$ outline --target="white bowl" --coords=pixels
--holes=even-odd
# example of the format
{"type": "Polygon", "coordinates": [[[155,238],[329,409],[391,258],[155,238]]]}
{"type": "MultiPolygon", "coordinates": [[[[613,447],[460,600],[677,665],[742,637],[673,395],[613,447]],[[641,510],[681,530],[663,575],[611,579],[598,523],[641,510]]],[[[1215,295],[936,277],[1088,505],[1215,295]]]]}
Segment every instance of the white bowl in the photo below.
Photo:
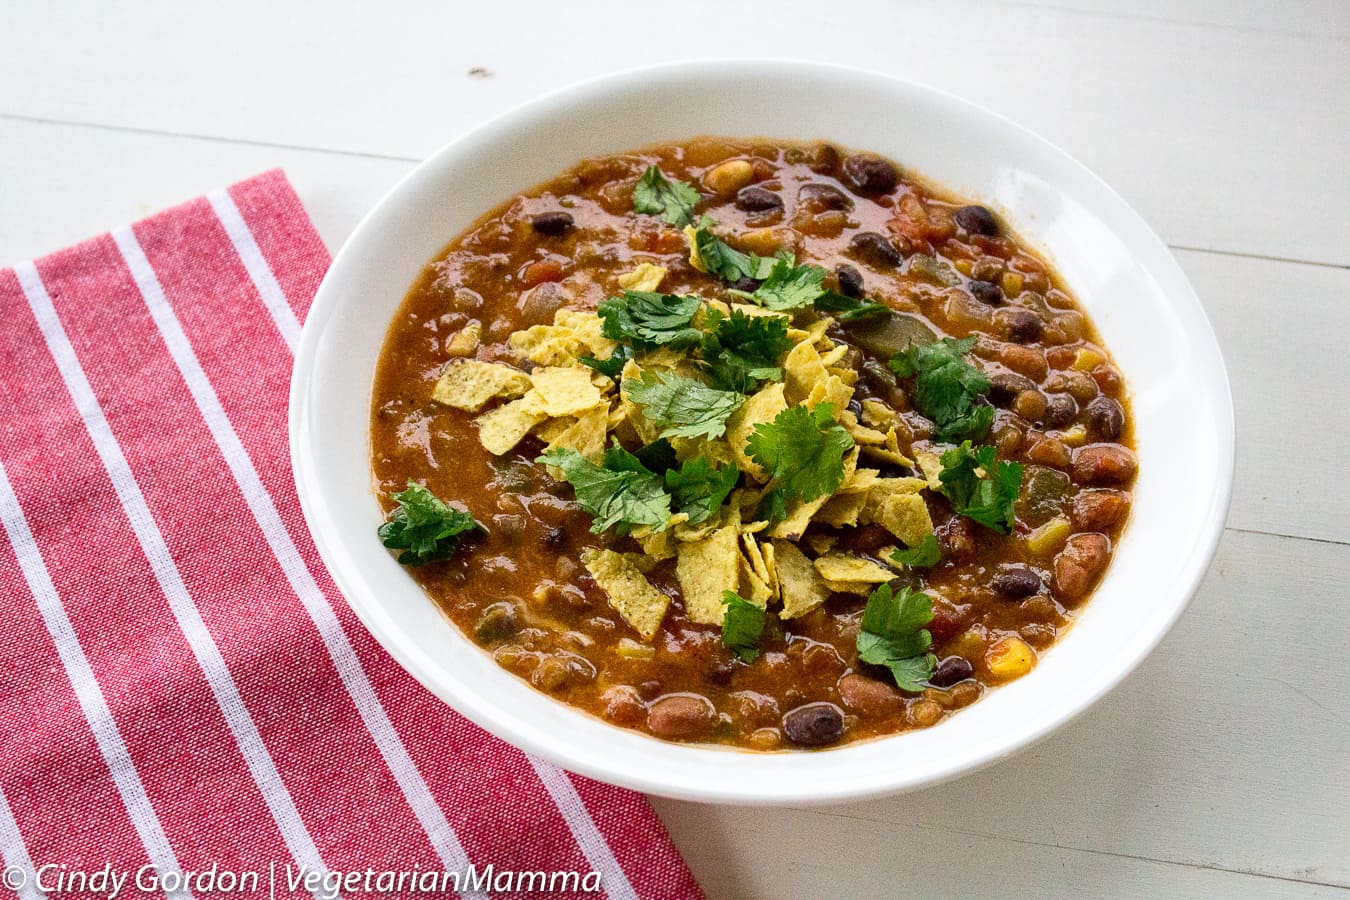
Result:
{"type": "Polygon", "coordinates": [[[863,71],[805,63],[734,61],[661,66],[608,77],[559,91],[502,115],[446,146],[404,178],[360,224],[333,261],[304,327],[291,391],[290,440],[300,500],[322,557],[357,614],[399,663],[445,702],[502,739],[581,774],[652,793],[691,800],[759,804],[829,802],[897,792],[948,779],[1001,759],[1049,734],[1108,692],[1151,651],[1187,605],[1214,554],[1230,499],[1234,441],[1230,390],[1217,342],[1192,288],[1162,241],[1116,193],[1066,153],[1002,117],[939,91],[863,71]],[[418,273],[452,239],[486,211],[585,158],[703,134],[828,140],[840,146],[878,152],[967,197],[980,197],[1047,253],[1100,330],[1132,391],[1140,469],[1133,513],[1105,579],[1068,635],[1042,658],[1036,670],[932,728],[817,752],[763,754],[668,743],[611,725],[549,698],[505,671],[454,627],[375,538],[382,516],[372,489],[368,433],[373,373],[387,327],[418,273]]]}

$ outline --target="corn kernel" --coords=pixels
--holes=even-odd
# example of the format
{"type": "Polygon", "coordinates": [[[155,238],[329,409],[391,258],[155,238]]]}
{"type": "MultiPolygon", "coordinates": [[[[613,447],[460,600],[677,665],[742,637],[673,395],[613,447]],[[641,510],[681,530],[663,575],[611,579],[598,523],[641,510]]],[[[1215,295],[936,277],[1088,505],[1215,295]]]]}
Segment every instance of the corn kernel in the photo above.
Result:
{"type": "Polygon", "coordinates": [[[971,276],[973,269],[973,262],[968,259],[957,259],[954,263],[955,268],[962,274],[968,277],[971,276]]]}
{"type": "Polygon", "coordinates": [[[1066,445],[1072,447],[1078,447],[1086,443],[1087,435],[1085,427],[1081,424],[1077,424],[1061,433],[1060,440],[1066,445]]]}
{"type": "Polygon", "coordinates": [[[1072,530],[1071,522],[1065,517],[1057,517],[1045,523],[1029,534],[1025,540],[1027,551],[1037,555],[1046,555],[1055,551],[1064,544],[1072,530]]]}
{"type": "Polygon", "coordinates": [[[999,681],[1013,680],[1030,672],[1036,663],[1036,653],[1026,642],[1017,637],[1010,636],[999,640],[986,651],[984,659],[985,665],[992,680],[999,681]]]}
{"type": "Polygon", "coordinates": [[[481,324],[477,321],[473,321],[463,329],[451,337],[447,343],[446,352],[449,357],[465,357],[473,355],[477,351],[480,341],[481,324]]]}
{"type": "Polygon", "coordinates": [[[1023,285],[1023,277],[1020,273],[1009,271],[1005,271],[1002,276],[1001,281],[1001,285],[1006,296],[1013,298],[1017,296],[1021,293],[1023,285]]]}
{"type": "Polygon", "coordinates": [[[1097,366],[1105,362],[1105,358],[1095,350],[1087,348],[1080,348],[1077,352],[1073,364],[1073,368],[1079,371],[1086,372],[1090,372],[1097,366]]]}
{"type": "Polygon", "coordinates": [[[730,197],[752,180],[754,174],[752,165],[748,161],[737,159],[724,162],[707,171],[703,177],[704,184],[716,194],[722,197],[730,197]]]}

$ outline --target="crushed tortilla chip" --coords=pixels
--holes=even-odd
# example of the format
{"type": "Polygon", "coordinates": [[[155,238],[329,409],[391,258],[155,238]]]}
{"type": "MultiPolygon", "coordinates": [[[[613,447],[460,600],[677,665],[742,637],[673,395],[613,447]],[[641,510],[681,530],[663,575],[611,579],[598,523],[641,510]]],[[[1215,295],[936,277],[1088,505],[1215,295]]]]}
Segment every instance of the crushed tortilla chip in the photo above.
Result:
{"type": "Polygon", "coordinates": [[[536,364],[548,366],[575,366],[578,356],[586,355],[605,360],[618,344],[602,335],[603,323],[596,312],[561,309],[555,313],[553,325],[537,325],[510,335],[507,342],[513,349],[536,364]]]}
{"type": "MultiPolygon", "coordinates": [[[[568,448],[575,450],[590,462],[599,465],[604,454],[609,412],[606,406],[601,405],[585,411],[556,435],[548,436],[542,428],[539,434],[541,440],[547,441],[547,449],[568,448]]],[[[554,420],[562,422],[567,420],[554,420]]]]}
{"type": "Polygon", "coordinates": [[[559,436],[568,430],[576,421],[571,417],[560,417],[547,420],[534,431],[535,435],[551,449],[555,444],[559,436]]]}
{"type": "Polygon", "coordinates": [[[876,585],[872,582],[862,582],[832,581],[826,580],[825,583],[828,589],[834,593],[851,593],[863,595],[868,595],[875,589],[876,585]]]}
{"type": "Polygon", "coordinates": [[[582,367],[548,367],[535,370],[530,376],[530,380],[542,403],[542,409],[548,416],[560,416],[575,415],[598,406],[603,402],[600,391],[592,382],[590,369],[582,367]]]}
{"type": "Polygon", "coordinates": [[[741,566],[741,556],[738,545],[738,531],[736,527],[723,527],[701,540],[679,543],[676,573],[681,587],[687,616],[693,623],[721,625],[725,609],[722,603],[723,591],[737,591],[741,566]]]}
{"type": "Polygon", "coordinates": [[[706,273],[708,272],[706,265],[702,259],[697,247],[696,236],[696,227],[692,224],[685,226],[682,232],[686,240],[688,246],[689,254],[688,258],[691,266],[698,271],[706,273]]]}
{"type": "Polygon", "coordinates": [[[843,554],[832,554],[817,558],[814,562],[815,569],[826,582],[854,582],[875,584],[888,582],[895,576],[893,571],[870,560],[843,554]]]}
{"type": "Polygon", "coordinates": [[[610,550],[589,548],[582,553],[582,561],[598,585],[608,596],[610,604],[645,640],[651,640],[663,621],[669,605],[669,597],[652,585],[635,565],[623,555],[610,550]]]}
{"type": "Polygon", "coordinates": [[[911,466],[915,462],[898,450],[898,438],[896,429],[892,427],[885,436],[885,443],[881,445],[866,444],[862,445],[864,450],[870,457],[901,465],[911,466]]]}
{"type": "Polygon", "coordinates": [[[856,417],[846,408],[853,394],[853,388],[847,385],[840,379],[833,375],[828,375],[824,380],[816,383],[812,388],[806,400],[806,405],[813,409],[819,402],[828,402],[832,404],[833,415],[835,419],[846,422],[850,419],[856,421],[856,417]]]}
{"type": "Polygon", "coordinates": [[[819,355],[822,363],[827,369],[837,365],[847,354],[849,349],[846,345],[840,344],[819,355]]]}
{"type": "Polygon", "coordinates": [[[887,443],[887,434],[858,423],[857,418],[850,414],[842,423],[844,427],[857,444],[882,446],[887,443]]]}
{"type": "Polygon", "coordinates": [[[756,539],[750,534],[742,533],[741,538],[743,549],[743,585],[746,589],[742,594],[747,600],[758,605],[765,605],[770,600],[775,598],[777,594],[776,586],[770,573],[763,553],[756,539]]]}
{"type": "Polygon", "coordinates": [[[728,315],[730,311],[738,311],[749,317],[769,317],[788,318],[788,314],[783,312],[773,310],[753,304],[733,303],[728,306],[728,315]]]}
{"type": "Polygon", "coordinates": [[[915,461],[927,480],[930,488],[938,491],[941,487],[940,474],[943,468],[939,455],[926,451],[916,451],[915,456],[915,461]]]}
{"type": "Polygon", "coordinates": [[[454,335],[447,341],[446,350],[447,355],[453,357],[468,357],[473,355],[477,350],[480,344],[481,330],[481,324],[475,319],[454,335]]]}
{"type": "Polygon", "coordinates": [[[547,418],[546,414],[531,410],[528,397],[516,400],[483,414],[477,418],[480,441],[489,452],[499,456],[509,452],[535,427],[547,418]]]}
{"type": "Polygon", "coordinates": [[[512,399],[520,397],[529,390],[530,382],[526,374],[509,366],[469,359],[449,364],[438,380],[433,391],[432,399],[441,404],[470,412],[479,412],[488,401],[498,398],[512,399]]]}
{"type": "Polygon", "coordinates": [[[823,604],[829,595],[829,590],[811,562],[794,543],[784,541],[774,541],[770,546],[773,551],[782,601],[781,619],[789,619],[802,616],[823,604]]]}
{"type": "Polygon", "coordinates": [[[617,281],[620,287],[626,290],[650,292],[657,290],[668,271],[665,267],[646,262],[642,262],[630,272],[619,275],[617,281]]]}
{"type": "Polygon", "coordinates": [[[814,514],[813,521],[835,527],[850,527],[858,525],[859,517],[867,501],[866,492],[859,491],[851,493],[836,493],[814,514]]]}
{"type": "Polygon", "coordinates": [[[899,417],[895,410],[888,405],[878,400],[869,398],[862,401],[862,412],[861,421],[867,426],[880,429],[887,429],[894,426],[898,421],[899,417]]]}
{"type": "Polygon", "coordinates": [[[784,361],[785,385],[785,394],[787,402],[791,405],[798,405],[809,398],[813,389],[828,377],[819,353],[810,341],[802,341],[792,348],[784,361]]]}
{"type": "MultiPolygon", "coordinates": [[[[784,519],[773,524],[767,531],[768,535],[776,538],[799,539],[804,533],[814,515],[827,503],[831,495],[826,494],[809,502],[795,500],[788,504],[787,515],[784,519]]],[[[841,484],[847,484],[855,472],[859,456],[859,450],[856,446],[844,459],[844,476],[841,484]]]]}
{"type": "Polygon", "coordinates": [[[919,493],[883,494],[880,500],[872,501],[873,494],[869,494],[869,501],[862,514],[860,522],[879,524],[908,546],[916,546],[929,534],[933,533],[933,525],[927,504],[919,493]]]}
{"type": "Polygon", "coordinates": [[[784,383],[772,383],[762,388],[749,398],[727,420],[727,441],[740,469],[761,482],[768,480],[768,473],[746,453],[746,444],[756,425],[772,421],[780,413],[788,408],[784,397],[785,387],[784,383]]]}

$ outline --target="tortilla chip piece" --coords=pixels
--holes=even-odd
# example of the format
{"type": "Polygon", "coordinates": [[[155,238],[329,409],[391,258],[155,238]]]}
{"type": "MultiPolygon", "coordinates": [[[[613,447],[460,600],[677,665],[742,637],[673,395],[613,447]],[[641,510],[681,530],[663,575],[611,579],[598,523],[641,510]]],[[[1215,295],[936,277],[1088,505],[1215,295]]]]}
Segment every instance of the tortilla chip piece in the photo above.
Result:
{"type": "Polygon", "coordinates": [[[666,614],[670,602],[668,596],[653,586],[636,566],[622,554],[609,550],[591,548],[583,551],[582,561],[598,585],[608,596],[610,604],[630,626],[649,642],[654,637],[666,614]]]}
{"type": "Polygon", "coordinates": [[[758,543],[751,534],[741,533],[741,540],[743,547],[742,596],[750,602],[762,607],[767,605],[768,601],[776,597],[777,591],[758,543]]]}
{"type": "Polygon", "coordinates": [[[774,554],[782,601],[782,609],[779,614],[780,618],[785,619],[800,617],[820,606],[829,596],[829,590],[810,560],[793,543],[785,541],[775,541],[770,545],[774,554]]]}
{"type": "Polygon", "coordinates": [[[859,467],[855,469],[851,476],[846,481],[836,494],[867,493],[880,478],[879,470],[859,467]]]}
{"type": "Polygon", "coordinates": [[[841,344],[834,347],[826,352],[820,354],[820,358],[823,365],[828,368],[835,366],[847,355],[849,347],[841,344]]]}
{"type": "Polygon", "coordinates": [[[835,375],[827,375],[824,379],[816,383],[809,392],[806,401],[807,407],[814,408],[819,402],[828,402],[832,404],[833,415],[836,420],[844,421],[855,418],[847,408],[848,403],[852,397],[854,390],[835,375]]]}
{"type": "Polygon", "coordinates": [[[874,428],[886,429],[894,426],[899,421],[898,413],[888,405],[876,399],[864,399],[862,403],[862,414],[861,419],[864,424],[874,428]]]}
{"type": "Polygon", "coordinates": [[[513,399],[520,397],[530,389],[529,375],[509,366],[468,359],[448,365],[434,387],[432,399],[441,404],[470,412],[479,412],[488,401],[497,398],[513,399]]]}
{"type": "Polygon", "coordinates": [[[785,385],[781,383],[771,383],[752,395],[728,420],[726,433],[728,442],[740,469],[760,481],[768,481],[768,473],[746,454],[745,446],[756,424],[772,421],[780,413],[788,408],[785,399],[785,385]]]}
{"type": "Polygon", "coordinates": [[[545,413],[532,411],[528,397],[519,399],[490,411],[478,417],[480,443],[492,454],[500,456],[510,451],[535,427],[548,418],[545,413]]]}
{"type": "Polygon", "coordinates": [[[547,450],[552,450],[561,447],[575,450],[590,462],[599,465],[602,459],[605,447],[605,440],[608,428],[608,409],[602,405],[586,411],[552,437],[547,437],[545,432],[541,429],[539,437],[548,442],[547,450]]]}
{"type": "Polygon", "coordinates": [[[863,595],[869,595],[876,587],[875,583],[869,582],[839,582],[826,580],[825,583],[828,590],[834,593],[851,593],[863,595]]]}
{"type": "Polygon", "coordinates": [[[681,586],[687,616],[693,623],[720,625],[724,617],[723,592],[738,590],[741,567],[741,556],[738,545],[738,531],[736,527],[723,527],[702,540],[679,543],[676,573],[681,586]]]}
{"type": "Polygon", "coordinates": [[[839,493],[830,498],[813,516],[813,521],[835,527],[852,527],[858,525],[859,517],[867,501],[867,494],[861,491],[850,493],[839,493]]]}
{"type": "Polygon", "coordinates": [[[826,582],[870,583],[875,584],[888,582],[895,576],[893,571],[868,559],[842,554],[832,554],[817,558],[814,562],[815,569],[826,582]]]}
{"type": "Polygon", "coordinates": [[[548,449],[552,449],[560,435],[567,431],[576,421],[570,417],[557,417],[549,420],[540,425],[535,432],[536,436],[547,445],[548,449]]]}
{"type": "Polygon", "coordinates": [[[535,370],[530,376],[530,380],[543,405],[543,411],[550,416],[560,416],[575,415],[600,405],[603,401],[600,391],[592,382],[590,369],[582,367],[550,367],[535,370]]]}
{"type": "Polygon", "coordinates": [[[630,272],[619,275],[617,281],[620,287],[626,290],[651,292],[657,290],[668,271],[665,267],[646,262],[642,262],[630,272]]]}
{"type": "Polygon", "coordinates": [[[869,444],[861,445],[870,457],[880,459],[900,465],[912,466],[915,462],[898,450],[898,437],[896,429],[892,427],[885,435],[885,443],[881,446],[869,444]]]}
{"type": "Polygon", "coordinates": [[[773,310],[753,304],[733,303],[728,306],[728,311],[738,311],[749,317],[770,317],[789,318],[788,314],[783,312],[773,310]]]}
{"type": "Polygon", "coordinates": [[[859,423],[851,414],[841,421],[845,429],[857,444],[882,446],[886,444],[887,438],[886,433],[868,427],[859,423]]]}
{"type": "Polygon", "coordinates": [[[916,546],[929,534],[933,533],[933,523],[926,503],[920,493],[886,495],[875,507],[870,502],[863,512],[862,521],[879,523],[910,548],[916,546]]]}
{"type": "Polygon", "coordinates": [[[926,451],[915,451],[915,461],[927,480],[930,488],[938,491],[941,487],[940,474],[943,468],[939,455],[926,451]]]}
{"type": "Polygon", "coordinates": [[[798,405],[809,398],[814,387],[828,377],[819,353],[811,342],[803,341],[792,348],[784,361],[785,384],[786,388],[785,395],[789,405],[798,405]]]}

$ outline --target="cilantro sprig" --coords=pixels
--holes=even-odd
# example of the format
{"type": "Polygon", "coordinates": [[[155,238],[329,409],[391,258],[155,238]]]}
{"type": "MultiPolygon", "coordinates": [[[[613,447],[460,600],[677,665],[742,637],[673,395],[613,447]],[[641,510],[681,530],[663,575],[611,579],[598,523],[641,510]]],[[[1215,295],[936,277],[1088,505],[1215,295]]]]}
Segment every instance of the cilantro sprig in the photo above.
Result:
{"type": "Polygon", "coordinates": [[[649,349],[656,346],[669,346],[675,349],[683,349],[697,344],[701,338],[702,332],[690,324],[702,304],[698,297],[666,294],[642,291],[625,291],[619,296],[611,297],[599,303],[597,313],[603,321],[602,334],[609,339],[627,343],[638,349],[649,349]]]}
{"type": "Polygon", "coordinates": [[[929,568],[938,563],[941,557],[941,552],[936,536],[932,533],[928,533],[917,546],[909,548],[895,550],[891,555],[891,559],[896,563],[912,569],[929,568]]]}
{"type": "Polygon", "coordinates": [[[746,444],[746,453],[771,474],[771,487],[764,501],[767,505],[766,513],[770,518],[780,519],[786,516],[786,501],[794,499],[809,502],[836,490],[844,479],[844,456],[854,445],[853,439],[833,418],[833,403],[821,402],[812,409],[805,406],[790,407],[777,415],[773,421],[756,425],[746,444]]]}
{"type": "Polygon", "coordinates": [[[973,447],[969,440],[941,455],[940,490],[951,502],[956,512],[1000,534],[1011,534],[1015,519],[1014,506],[1019,495],[1024,467],[1020,463],[997,460],[997,449],[991,446],[973,447]]]}
{"type": "Polygon", "coordinates": [[[660,437],[704,437],[710,440],[720,437],[725,431],[727,418],[741,406],[745,399],[741,393],[717,390],[696,379],[670,372],[662,373],[647,371],[637,378],[624,379],[622,389],[634,403],[644,408],[644,416],[662,430],[660,437]]]}
{"type": "Polygon", "coordinates": [[[609,357],[603,360],[588,356],[579,356],[578,361],[584,365],[612,379],[617,379],[626,364],[632,357],[632,350],[630,346],[622,344],[615,348],[609,357]]]}
{"type": "Polygon", "coordinates": [[[617,524],[626,528],[645,524],[660,532],[668,525],[671,514],[670,495],[665,491],[662,477],[652,472],[635,456],[616,443],[605,452],[601,465],[597,466],[571,448],[556,448],[538,457],[537,462],[560,468],[574,490],[578,504],[595,519],[590,531],[597,534],[617,524]]]}
{"type": "Polygon", "coordinates": [[[912,396],[916,408],[935,423],[935,436],[942,440],[978,439],[988,433],[994,418],[994,410],[990,405],[976,403],[992,387],[989,378],[980,370],[966,361],[964,357],[974,346],[976,340],[972,337],[959,340],[948,338],[929,344],[910,347],[890,360],[890,368],[902,377],[914,376],[916,380],[912,396]]]}
{"type": "Polygon", "coordinates": [[[847,323],[886,314],[891,308],[883,304],[861,298],[849,297],[834,291],[826,290],[812,302],[815,308],[823,312],[836,313],[841,322],[847,323]]]}
{"type": "Polygon", "coordinates": [[[926,627],[933,618],[931,597],[904,585],[897,592],[884,583],[869,596],[856,639],[856,648],[861,661],[888,668],[898,687],[909,692],[921,692],[935,671],[936,657],[931,651],[932,636],[926,627]]]}
{"type": "Polygon", "coordinates": [[[701,199],[699,192],[691,185],[682,181],[666,179],[658,167],[653,165],[648,167],[635,185],[633,199],[634,210],[639,213],[657,215],[663,215],[669,224],[679,229],[693,222],[693,209],[701,199]]]}
{"type": "Polygon", "coordinates": [[[706,458],[697,457],[686,460],[678,469],[671,467],[664,472],[664,485],[672,496],[672,504],[675,509],[688,515],[690,524],[698,524],[707,520],[720,508],[739,480],[740,474],[739,469],[733,465],[718,467],[711,464],[706,458]]]}
{"type": "Polygon", "coordinates": [[[783,380],[783,371],[780,364],[784,356],[794,344],[787,336],[788,320],[780,316],[749,316],[738,310],[733,310],[730,316],[723,316],[718,310],[710,310],[706,321],[707,329],[703,336],[701,348],[704,371],[712,385],[718,389],[750,394],[766,382],[783,380]]]}
{"type": "Polygon", "coordinates": [[[782,311],[809,306],[826,291],[823,286],[826,270],[821,267],[809,264],[795,265],[791,256],[779,256],[773,260],[766,277],[754,292],[744,295],[759,305],[771,310],[782,311]]]}
{"type": "Polygon", "coordinates": [[[379,528],[377,533],[386,549],[401,550],[397,560],[403,565],[416,566],[447,559],[453,555],[463,538],[474,533],[486,533],[486,528],[476,521],[471,514],[449,506],[425,487],[410,480],[406,490],[391,495],[399,505],[379,528]]]}
{"type": "Polygon", "coordinates": [[[726,607],[722,625],[722,643],[729,648],[745,663],[753,662],[761,654],[758,646],[766,621],[766,614],[764,610],[731,591],[723,591],[722,604],[726,607]]]}
{"type": "Polygon", "coordinates": [[[736,282],[743,278],[749,278],[761,281],[769,277],[778,259],[762,257],[755,254],[747,254],[736,250],[712,233],[712,221],[705,217],[694,231],[693,236],[694,248],[707,271],[729,282],[736,282]]]}

